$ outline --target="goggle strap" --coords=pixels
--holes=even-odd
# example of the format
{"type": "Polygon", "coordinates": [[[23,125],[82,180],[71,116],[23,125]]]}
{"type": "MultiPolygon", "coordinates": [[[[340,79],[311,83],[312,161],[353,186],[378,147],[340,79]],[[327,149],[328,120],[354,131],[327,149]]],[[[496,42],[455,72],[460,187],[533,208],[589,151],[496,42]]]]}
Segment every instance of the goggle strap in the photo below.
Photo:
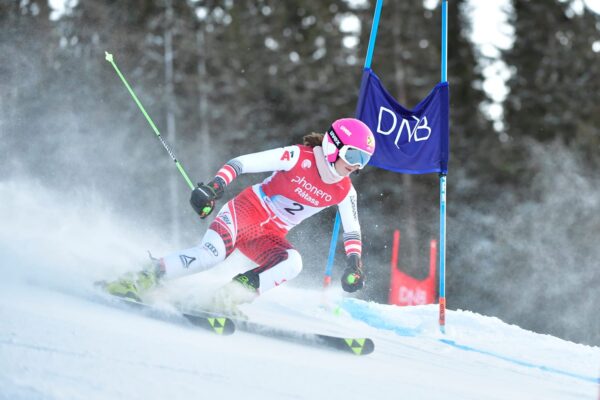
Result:
{"type": "Polygon", "coordinates": [[[329,128],[328,134],[332,141],[338,150],[338,151],[342,149],[344,145],[339,138],[332,127],[329,128]]]}

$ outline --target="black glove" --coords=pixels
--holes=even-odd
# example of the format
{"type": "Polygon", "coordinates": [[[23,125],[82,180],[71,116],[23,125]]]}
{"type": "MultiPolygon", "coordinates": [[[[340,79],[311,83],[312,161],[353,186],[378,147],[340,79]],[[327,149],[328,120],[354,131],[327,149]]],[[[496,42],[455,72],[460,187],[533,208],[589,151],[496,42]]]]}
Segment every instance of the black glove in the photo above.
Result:
{"type": "Polygon", "coordinates": [[[347,292],[354,292],[363,288],[365,279],[364,274],[362,270],[362,263],[358,255],[352,253],[347,259],[347,266],[342,276],[341,281],[343,290],[347,292]]]}
{"type": "Polygon", "coordinates": [[[201,183],[192,191],[190,201],[192,207],[201,218],[206,218],[213,210],[215,206],[215,199],[219,199],[223,195],[225,184],[220,177],[218,177],[206,184],[201,183]]]}

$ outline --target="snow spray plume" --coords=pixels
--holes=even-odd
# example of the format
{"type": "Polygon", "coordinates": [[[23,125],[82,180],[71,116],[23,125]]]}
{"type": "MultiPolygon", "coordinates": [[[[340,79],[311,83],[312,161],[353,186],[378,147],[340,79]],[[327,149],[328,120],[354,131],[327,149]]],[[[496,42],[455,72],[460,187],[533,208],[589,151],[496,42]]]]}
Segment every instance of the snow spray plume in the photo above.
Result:
{"type": "Polygon", "coordinates": [[[95,191],[77,188],[67,191],[50,188],[28,178],[0,182],[0,195],[3,199],[0,205],[0,257],[3,261],[0,265],[1,285],[15,286],[15,283],[24,283],[65,293],[84,295],[91,293],[94,281],[112,278],[130,270],[138,269],[148,261],[146,254],[139,249],[150,249],[160,252],[171,245],[150,232],[150,227],[137,221],[127,222],[110,207],[95,191]]]}
{"type": "Polygon", "coordinates": [[[195,186],[194,185],[181,165],[174,155],[167,143],[165,142],[156,126],[137,97],[118,67],[115,62],[112,54],[105,52],[105,58],[108,62],[112,64],[116,72],[126,87],[136,103],[152,128],[154,132],[175,163],[179,171],[186,181],[189,187],[193,190],[195,186]]]}

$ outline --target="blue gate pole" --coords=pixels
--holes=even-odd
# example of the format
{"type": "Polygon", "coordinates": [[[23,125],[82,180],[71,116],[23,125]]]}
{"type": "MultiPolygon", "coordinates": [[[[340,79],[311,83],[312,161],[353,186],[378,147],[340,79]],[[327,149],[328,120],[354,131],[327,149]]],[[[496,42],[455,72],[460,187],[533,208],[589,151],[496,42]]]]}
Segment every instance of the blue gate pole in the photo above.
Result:
{"type": "MultiPolygon", "coordinates": [[[[365,70],[369,69],[371,65],[376,39],[383,2],[383,0],[377,0],[375,8],[374,16],[370,34],[370,36],[367,53],[365,60],[364,67],[365,70]]],[[[339,235],[340,217],[338,210],[336,214],[329,251],[328,260],[325,272],[324,287],[328,287],[331,281],[331,277],[335,255],[335,252],[339,235]]]]}
{"type": "MultiPolygon", "coordinates": [[[[439,280],[439,326],[442,333],[445,333],[446,296],[445,293],[446,266],[446,178],[446,174],[441,173],[440,177],[440,225],[439,280]]],[[[442,46],[441,65],[441,82],[447,82],[447,36],[448,0],[443,0],[442,5],[442,46]]]]}

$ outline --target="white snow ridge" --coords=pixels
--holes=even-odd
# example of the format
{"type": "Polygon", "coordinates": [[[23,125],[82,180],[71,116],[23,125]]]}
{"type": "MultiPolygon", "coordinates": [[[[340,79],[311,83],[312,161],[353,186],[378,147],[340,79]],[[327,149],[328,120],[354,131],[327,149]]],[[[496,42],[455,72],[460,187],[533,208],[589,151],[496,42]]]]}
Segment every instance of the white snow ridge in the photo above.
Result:
{"type": "MultiPolygon", "coordinates": [[[[437,326],[437,306],[401,308],[347,298],[338,290],[326,292],[284,285],[269,292],[243,309],[250,320],[295,330],[374,339],[375,352],[362,356],[300,344],[239,331],[225,338],[180,320],[152,317],[142,312],[112,304],[93,288],[92,281],[122,272],[138,250],[140,260],[145,257],[144,250],[158,243],[154,237],[144,243],[145,234],[112,221],[110,214],[95,206],[93,214],[36,190],[35,203],[20,187],[0,182],[0,260],[0,399],[322,399],[582,399],[599,399],[600,348],[581,345],[523,330],[496,319],[464,311],[447,311],[447,334],[441,334],[437,326]],[[60,215],[60,222],[52,223],[54,214],[60,215]]],[[[204,290],[201,275],[192,280],[176,282],[178,297],[204,290]]],[[[162,304],[172,302],[174,294],[165,289],[152,298],[162,304]]]]}

